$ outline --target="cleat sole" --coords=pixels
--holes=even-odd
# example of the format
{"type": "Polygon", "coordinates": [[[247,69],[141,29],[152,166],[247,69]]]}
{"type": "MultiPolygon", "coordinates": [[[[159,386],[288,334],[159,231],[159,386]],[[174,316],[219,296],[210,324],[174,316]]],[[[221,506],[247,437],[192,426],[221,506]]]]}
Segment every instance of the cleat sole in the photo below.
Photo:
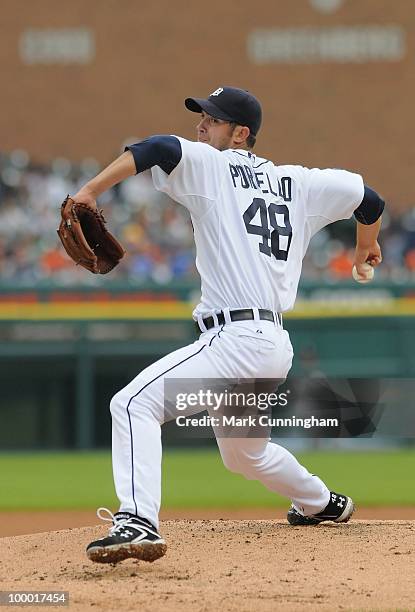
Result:
{"type": "Polygon", "coordinates": [[[105,547],[99,546],[90,547],[87,551],[87,557],[92,561],[98,563],[117,563],[126,559],[131,558],[137,559],[151,563],[164,556],[167,551],[167,545],[162,541],[155,543],[146,542],[133,544],[119,544],[105,547]]]}

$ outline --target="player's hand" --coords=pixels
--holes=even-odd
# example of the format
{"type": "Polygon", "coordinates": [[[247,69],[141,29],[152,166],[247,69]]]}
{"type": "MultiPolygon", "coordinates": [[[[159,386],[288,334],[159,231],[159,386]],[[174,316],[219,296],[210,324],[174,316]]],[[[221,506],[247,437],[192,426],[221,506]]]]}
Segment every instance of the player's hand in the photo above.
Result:
{"type": "Polygon", "coordinates": [[[361,247],[357,246],[355,250],[354,263],[358,273],[364,275],[365,273],[364,268],[360,267],[364,264],[367,263],[373,267],[377,267],[382,261],[382,256],[380,246],[376,240],[375,243],[369,248],[365,247],[361,247]]]}
{"type": "Polygon", "coordinates": [[[96,200],[93,194],[88,190],[84,188],[81,188],[75,195],[71,196],[71,198],[74,202],[79,203],[83,203],[87,204],[93,208],[93,209],[97,209],[97,205],[96,200]]]}

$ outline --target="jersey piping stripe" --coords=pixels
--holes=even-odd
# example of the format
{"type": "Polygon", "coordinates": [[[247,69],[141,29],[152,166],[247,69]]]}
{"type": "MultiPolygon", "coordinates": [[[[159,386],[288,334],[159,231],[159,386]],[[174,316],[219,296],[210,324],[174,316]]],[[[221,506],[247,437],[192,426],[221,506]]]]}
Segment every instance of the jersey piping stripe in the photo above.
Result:
{"type": "Polygon", "coordinates": [[[215,338],[220,337],[220,334],[223,330],[224,324],[223,324],[219,332],[212,337],[210,341],[208,346],[210,347],[212,343],[215,338]]]}
{"type": "Polygon", "coordinates": [[[178,363],[172,366],[165,371],[161,373],[153,379],[147,383],[134,395],[129,399],[126,410],[128,415],[129,423],[130,438],[131,460],[131,473],[132,495],[134,503],[136,516],[138,513],[138,509],[136,501],[134,492],[135,488],[134,479],[134,456],[133,435],[132,430],[131,415],[129,409],[131,402],[135,398],[145,389],[151,384],[162,376],[169,372],[178,366],[195,356],[199,354],[207,345],[203,345],[197,352],[184,359],[178,363]]]}
{"type": "Polygon", "coordinates": [[[255,169],[258,168],[263,165],[269,163],[269,160],[265,160],[267,161],[262,162],[259,164],[255,166],[253,166],[255,169]]]}
{"type": "Polygon", "coordinates": [[[240,155],[246,159],[250,157],[246,154],[242,153],[239,151],[233,150],[233,152],[240,155]]]}

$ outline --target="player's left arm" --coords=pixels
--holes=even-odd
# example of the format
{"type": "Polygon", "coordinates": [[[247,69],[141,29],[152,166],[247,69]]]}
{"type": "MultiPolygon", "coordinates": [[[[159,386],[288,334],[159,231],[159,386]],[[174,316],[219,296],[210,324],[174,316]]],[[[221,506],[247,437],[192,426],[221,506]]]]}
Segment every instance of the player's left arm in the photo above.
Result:
{"type": "Polygon", "coordinates": [[[169,175],[178,164],[182,156],[180,141],[175,136],[153,136],[126,148],[126,151],[80,189],[72,198],[75,202],[84,202],[96,208],[96,198],[110,188],[129,177],[149,169],[157,165],[169,175]]]}
{"type": "Polygon", "coordinates": [[[135,174],[135,165],[133,156],[129,151],[124,153],[115,160],[101,172],[96,176],[85,184],[72,198],[75,202],[88,204],[94,208],[97,208],[96,201],[97,197],[121,181],[135,174]]]}
{"type": "Polygon", "coordinates": [[[363,264],[368,263],[374,267],[378,266],[382,260],[381,248],[378,242],[378,238],[381,226],[381,216],[383,212],[385,204],[384,200],[371,188],[366,185],[364,187],[364,196],[362,201],[358,208],[354,211],[354,215],[357,221],[356,238],[356,246],[354,258],[354,264],[358,273],[364,276],[364,271],[363,264]]]}

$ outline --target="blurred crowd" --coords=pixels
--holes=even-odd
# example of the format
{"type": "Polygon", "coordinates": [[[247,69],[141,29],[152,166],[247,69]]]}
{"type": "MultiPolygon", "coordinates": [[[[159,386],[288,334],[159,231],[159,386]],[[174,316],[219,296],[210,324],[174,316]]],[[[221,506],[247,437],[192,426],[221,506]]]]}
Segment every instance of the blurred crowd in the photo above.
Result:
{"type": "MultiPolygon", "coordinates": [[[[48,166],[34,165],[25,151],[15,151],[9,154],[0,154],[0,282],[26,286],[37,282],[48,281],[61,285],[86,284],[92,285],[98,281],[96,277],[73,265],[62,249],[56,233],[60,204],[67,193],[74,193],[101,168],[94,159],[85,159],[79,166],[61,158],[55,159],[48,166]]],[[[136,284],[152,281],[162,285],[174,281],[189,281],[197,279],[194,257],[193,233],[189,215],[185,209],[153,189],[150,173],[144,173],[127,180],[101,197],[99,201],[111,230],[126,248],[128,255],[111,274],[111,280],[136,284]]],[[[304,262],[303,275],[304,279],[333,281],[350,278],[352,263],[355,228],[353,220],[329,226],[317,234],[312,240],[304,262]]],[[[403,281],[415,278],[415,207],[402,215],[394,217],[389,206],[382,225],[381,242],[384,261],[376,277],[403,281]]]]}
{"type": "MultiPolygon", "coordinates": [[[[49,281],[62,285],[99,283],[99,278],[74,265],[64,251],[56,232],[60,219],[60,204],[67,194],[73,194],[88,180],[101,169],[94,159],[86,159],[79,165],[71,164],[67,159],[56,159],[48,166],[33,165],[24,151],[16,151],[11,154],[0,156],[0,281],[26,285],[41,281],[49,281]]],[[[151,281],[164,285],[175,279],[186,280],[197,278],[194,260],[193,231],[187,211],[153,188],[150,173],[144,173],[127,180],[101,196],[97,205],[103,208],[109,228],[124,246],[128,254],[111,274],[111,281],[139,283],[151,281]]]]}

